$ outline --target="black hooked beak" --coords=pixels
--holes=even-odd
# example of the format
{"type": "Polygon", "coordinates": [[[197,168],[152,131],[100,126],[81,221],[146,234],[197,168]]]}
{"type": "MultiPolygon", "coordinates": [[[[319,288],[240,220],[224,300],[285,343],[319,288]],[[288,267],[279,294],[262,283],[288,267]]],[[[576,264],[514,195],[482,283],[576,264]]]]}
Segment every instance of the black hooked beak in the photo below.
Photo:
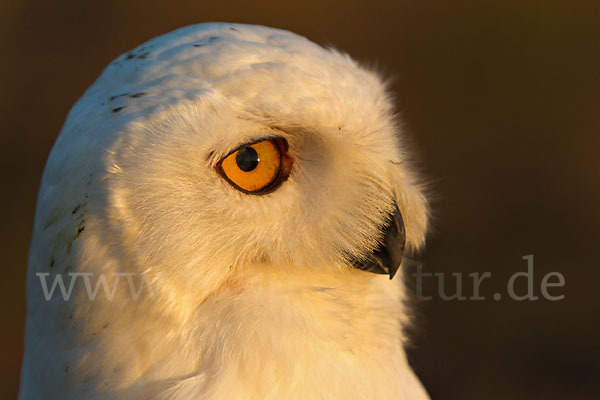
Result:
{"type": "Polygon", "coordinates": [[[366,262],[360,263],[353,262],[355,267],[362,270],[378,274],[389,274],[390,280],[394,277],[401,265],[405,246],[405,229],[402,214],[394,201],[394,210],[389,219],[386,226],[383,241],[366,262]]]}

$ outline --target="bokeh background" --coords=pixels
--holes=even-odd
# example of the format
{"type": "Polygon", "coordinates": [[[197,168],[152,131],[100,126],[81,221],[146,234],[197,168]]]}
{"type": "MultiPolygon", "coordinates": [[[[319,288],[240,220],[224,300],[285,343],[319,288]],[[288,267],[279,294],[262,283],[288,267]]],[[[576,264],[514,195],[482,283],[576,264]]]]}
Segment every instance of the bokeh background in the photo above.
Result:
{"type": "Polygon", "coordinates": [[[152,37],[187,24],[210,21],[258,23],[292,30],[320,43],[335,45],[394,79],[392,85],[407,133],[433,194],[433,230],[426,253],[418,257],[428,271],[452,273],[492,272],[492,277],[481,285],[485,301],[442,301],[438,296],[416,304],[417,321],[411,332],[410,356],[415,369],[434,400],[503,399],[600,399],[600,305],[599,294],[600,202],[600,1],[592,0],[415,1],[411,0],[326,2],[322,1],[155,1],[7,0],[0,3],[1,177],[4,189],[0,201],[2,215],[0,300],[2,328],[0,332],[0,399],[15,399],[18,389],[25,309],[24,278],[37,189],[45,160],[70,107],[113,58],[152,37]],[[543,275],[555,270],[564,274],[566,285],[550,293],[566,295],[563,301],[514,301],[506,297],[494,302],[492,293],[505,293],[509,276],[527,268],[522,256],[534,254],[536,295],[543,275]]]}

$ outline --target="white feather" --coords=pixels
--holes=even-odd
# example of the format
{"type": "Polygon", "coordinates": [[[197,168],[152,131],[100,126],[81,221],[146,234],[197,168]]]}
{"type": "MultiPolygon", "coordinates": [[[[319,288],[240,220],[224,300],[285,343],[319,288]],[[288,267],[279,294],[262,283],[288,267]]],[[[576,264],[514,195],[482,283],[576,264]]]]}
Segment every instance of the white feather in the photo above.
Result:
{"type": "Polygon", "coordinates": [[[343,255],[365,255],[374,249],[394,199],[398,202],[406,224],[408,246],[415,250],[423,244],[427,220],[426,203],[407,164],[390,102],[380,79],[341,53],[321,47],[293,33],[264,27],[235,24],[202,24],[181,29],[152,40],[114,60],[74,106],[49,157],[40,190],[29,262],[26,348],[20,399],[428,399],[407,363],[402,330],[409,314],[402,304],[404,290],[399,280],[352,269],[344,263],[343,255]],[[276,135],[286,138],[294,164],[290,178],[275,191],[265,196],[250,196],[235,190],[213,170],[219,159],[248,140],[276,135]],[[93,286],[100,275],[117,288],[111,301],[102,292],[91,302],[80,278],[69,301],[56,294],[47,302],[42,289],[40,274],[46,274],[50,283],[59,274],[68,282],[68,273],[90,273],[93,286]],[[153,293],[144,289],[135,300],[122,273],[150,284],[153,293]]]}

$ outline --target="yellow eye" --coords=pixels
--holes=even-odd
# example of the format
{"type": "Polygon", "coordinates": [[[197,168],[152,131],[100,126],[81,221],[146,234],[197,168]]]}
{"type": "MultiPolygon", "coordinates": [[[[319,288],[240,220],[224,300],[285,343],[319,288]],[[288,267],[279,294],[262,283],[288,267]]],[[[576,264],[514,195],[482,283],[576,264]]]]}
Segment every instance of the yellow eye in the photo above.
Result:
{"type": "Polygon", "coordinates": [[[264,194],[270,192],[279,186],[289,175],[291,168],[291,159],[287,154],[287,144],[283,138],[274,138],[245,145],[232,152],[218,163],[217,170],[230,184],[240,191],[251,194],[264,194]]]}

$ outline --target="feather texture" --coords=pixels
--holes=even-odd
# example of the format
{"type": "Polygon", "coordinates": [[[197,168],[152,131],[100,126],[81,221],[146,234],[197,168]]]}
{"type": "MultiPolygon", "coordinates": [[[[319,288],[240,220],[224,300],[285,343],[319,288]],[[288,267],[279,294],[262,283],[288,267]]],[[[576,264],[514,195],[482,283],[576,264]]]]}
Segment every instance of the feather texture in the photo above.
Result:
{"type": "Polygon", "coordinates": [[[346,256],[365,257],[382,241],[382,226],[396,201],[405,219],[407,247],[415,251],[423,245],[427,222],[427,204],[410,167],[382,80],[342,53],[319,46],[293,33],[259,26],[232,24],[203,24],[183,28],[150,41],[114,60],[72,109],[48,160],[39,194],[29,262],[26,344],[20,399],[412,399],[428,399],[406,361],[402,328],[410,315],[403,305],[404,289],[400,280],[360,271],[345,264],[346,256]],[[286,139],[294,164],[289,179],[267,196],[250,196],[234,189],[214,171],[216,163],[235,148],[253,140],[275,136],[286,139]],[[72,294],[66,301],[57,287],[49,300],[41,282],[49,286],[61,276],[67,289],[73,278],[72,294]],[[99,290],[91,299],[89,288],[99,290]]]}

